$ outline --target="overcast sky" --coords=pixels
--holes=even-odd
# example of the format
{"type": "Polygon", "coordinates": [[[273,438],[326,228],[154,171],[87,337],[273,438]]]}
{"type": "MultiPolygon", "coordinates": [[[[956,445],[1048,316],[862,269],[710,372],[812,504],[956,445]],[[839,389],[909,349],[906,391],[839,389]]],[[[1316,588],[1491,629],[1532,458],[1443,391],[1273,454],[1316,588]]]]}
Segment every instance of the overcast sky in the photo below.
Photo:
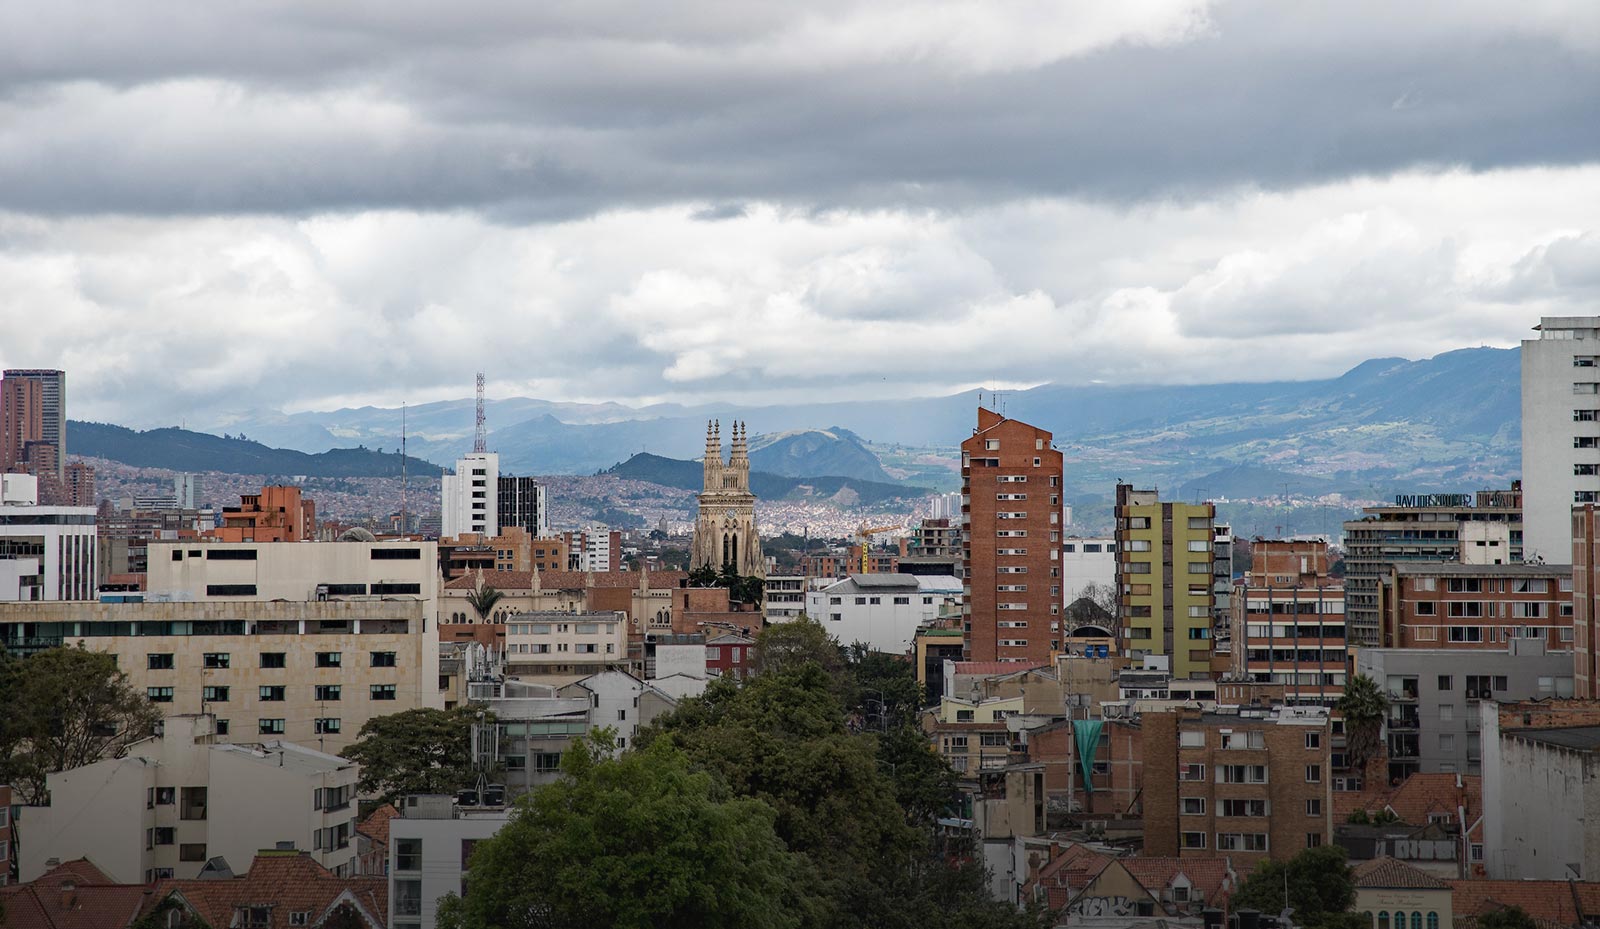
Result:
{"type": "Polygon", "coordinates": [[[227,3],[12,0],[0,5],[0,365],[67,368],[73,416],[142,426],[210,422],[251,409],[300,410],[464,397],[481,369],[493,395],[614,401],[850,399],[1045,382],[1197,382],[1330,376],[1374,356],[1422,357],[1465,345],[1514,345],[1542,315],[1600,313],[1600,5],[1590,0],[1311,3],[1033,0],[564,2],[236,0],[227,3]]]}

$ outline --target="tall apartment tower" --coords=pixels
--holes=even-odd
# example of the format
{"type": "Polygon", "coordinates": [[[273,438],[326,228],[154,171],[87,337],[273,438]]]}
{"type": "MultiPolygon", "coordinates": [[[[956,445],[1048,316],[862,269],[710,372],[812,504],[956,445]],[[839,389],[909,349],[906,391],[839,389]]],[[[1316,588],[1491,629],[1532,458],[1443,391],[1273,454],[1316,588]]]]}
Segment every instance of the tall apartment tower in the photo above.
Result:
{"type": "Polygon", "coordinates": [[[1049,663],[1061,644],[1061,487],[1065,459],[1051,445],[1052,433],[981,407],[973,435],[962,443],[962,509],[967,531],[962,554],[965,585],[963,609],[964,650],[967,660],[1049,663]]]}
{"type": "Polygon", "coordinates": [[[1524,560],[1566,565],[1572,560],[1572,506],[1600,502],[1600,317],[1545,317],[1535,329],[1539,337],[1521,342],[1523,534],[1524,560]]]}
{"type": "Polygon", "coordinates": [[[541,538],[549,532],[546,488],[532,477],[516,477],[503,475],[498,478],[496,503],[498,527],[501,532],[510,527],[521,527],[532,537],[541,538]]]}
{"type": "Polygon", "coordinates": [[[1211,640],[1214,605],[1213,543],[1215,507],[1212,503],[1196,504],[1162,502],[1156,490],[1137,490],[1128,484],[1116,485],[1117,588],[1120,596],[1123,647],[1130,656],[1163,655],[1170,657],[1173,680],[1210,679],[1211,640]]]}
{"type": "Polygon", "coordinates": [[[457,461],[454,473],[441,476],[441,537],[457,537],[467,532],[493,536],[500,534],[498,497],[499,479],[499,458],[496,452],[472,452],[457,461]]]}
{"type": "Polygon", "coordinates": [[[35,380],[8,376],[0,382],[0,472],[13,473],[23,471],[30,445],[41,441],[43,425],[41,384],[35,380]]]}
{"type": "Polygon", "coordinates": [[[54,448],[54,477],[57,482],[64,480],[67,455],[66,432],[66,391],[64,371],[51,369],[8,369],[3,372],[4,383],[16,380],[32,381],[38,385],[39,431],[38,440],[54,448]]]}

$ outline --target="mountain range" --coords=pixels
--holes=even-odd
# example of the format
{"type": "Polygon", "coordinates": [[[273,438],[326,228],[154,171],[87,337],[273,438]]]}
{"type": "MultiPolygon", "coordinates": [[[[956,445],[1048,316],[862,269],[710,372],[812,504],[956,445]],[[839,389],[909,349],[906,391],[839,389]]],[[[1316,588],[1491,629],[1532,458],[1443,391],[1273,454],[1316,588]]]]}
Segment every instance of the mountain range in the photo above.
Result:
{"type": "MultiPolygon", "coordinates": [[[[1367,499],[1395,492],[1504,486],[1520,468],[1520,367],[1518,349],[1473,348],[1424,359],[1379,358],[1362,363],[1336,378],[1289,382],[1239,382],[1184,386],[1045,385],[982,398],[1009,415],[1050,430],[1068,459],[1068,492],[1102,500],[1117,479],[1215,496],[1284,493],[1307,496],[1340,491],[1367,499]]],[[[632,408],[617,403],[583,404],[516,398],[488,402],[489,445],[501,453],[503,470],[524,474],[593,474],[643,454],[682,461],[700,457],[707,420],[746,420],[752,433],[752,468],[791,479],[828,475],[869,482],[951,486],[956,445],[971,432],[980,395],[973,392],[938,397],[756,407],[662,404],[632,408]]],[[[321,412],[252,414],[224,424],[229,431],[249,434],[258,450],[272,444],[312,455],[354,445],[392,449],[400,446],[400,410],[367,407],[321,412]]],[[[447,465],[471,446],[473,401],[457,400],[407,408],[407,450],[416,457],[447,465]]],[[[140,443],[169,438],[195,443],[195,433],[152,429],[140,443]]],[[[86,426],[74,425],[72,451],[90,454],[79,438],[86,426]]],[[[123,461],[114,449],[93,453],[123,461]]]]}
{"type": "MultiPolygon", "coordinates": [[[[120,426],[71,420],[68,425],[69,449],[73,455],[108,459],[132,466],[187,471],[218,471],[227,473],[317,477],[397,477],[401,475],[400,455],[360,447],[333,449],[313,454],[291,449],[272,448],[257,442],[172,428],[137,431],[120,426]]],[[[406,472],[417,477],[438,476],[443,470],[438,465],[412,457],[406,460],[406,472]]]]}
{"type": "MultiPolygon", "coordinates": [[[[752,453],[751,490],[757,497],[766,500],[792,499],[832,500],[850,505],[871,505],[890,500],[923,496],[928,493],[926,488],[840,476],[794,476],[775,474],[755,469],[756,454],[752,453]]],[[[609,469],[604,473],[627,479],[637,480],[685,490],[699,491],[702,487],[703,470],[700,462],[666,458],[641,452],[609,469]]]]}

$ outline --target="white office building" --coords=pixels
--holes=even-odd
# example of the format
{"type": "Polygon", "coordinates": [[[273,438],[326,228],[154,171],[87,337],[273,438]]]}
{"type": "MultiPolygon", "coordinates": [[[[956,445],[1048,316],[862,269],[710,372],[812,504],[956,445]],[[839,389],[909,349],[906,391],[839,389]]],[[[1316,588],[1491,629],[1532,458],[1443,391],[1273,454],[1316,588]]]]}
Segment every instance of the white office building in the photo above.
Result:
{"type": "Polygon", "coordinates": [[[1091,538],[1069,537],[1061,542],[1061,575],[1062,603],[1064,607],[1072,604],[1085,595],[1084,590],[1092,584],[1115,590],[1116,540],[1109,537],[1095,537],[1091,538]]]}
{"type": "Polygon", "coordinates": [[[448,894],[462,895],[466,866],[476,844],[494,836],[513,814],[506,807],[459,807],[452,797],[443,795],[416,795],[403,798],[399,806],[400,815],[389,820],[389,909],[387,925],[393,929],[434,929],[438,902],[448,894]]]}
{"type": "Polygon", "coordinates": [[[498,452],[472,452],[457,461],[454,473],[443,475],[441,479],[442,508],[440,537],[457,537],[468,532],[494,536],[500,533],[498,499],[500,469],[498,452]]]}
{"type": "Polygon", "coordinates": [[[218,742],[212,715],[168,716],[159,735],[133,744],[126,755],[48,776],[49,806],[29,807],[21,822],[21,880],[33,880],[49,869],[49,861],[88,857],[117,883],[145,883],[164,878],[194,879],[210,858],[221,857],[242,873],[260,849],[272,849],[282,842],[309,852],[318,863],[342,876],[355,873],[356,786],[360,767],[343,758],[277,740],[250,746],[218,742]]]}
{"type": "Polygon", "coordinates": [[[1536,329],[1538,336],[1521,343],[1523,559],[1559,565],[1572,563],[1571,509],[1574,504],[1600,503],[1600,317],[1545,317],[1536,329]]]}
{"type": "Polygon", "coordinates": [[[962,582],[955,577],[894,574],[857,574],[806,595],[806,614],[820,621],[829,634],[846,646],[859,642],[865,644],[873,651],[901,655],[910,653],[916,629],[938,617],[941,607],[961,604],[962,582]]]}
{"type": "Polygon", "coordinates": [[[97,590],[97,554],[96,509],[91,507],[39,506],[37,502],[37,479],[31,475],[7,474],[0,476],[0,602],[93,600],[97,590]]]}

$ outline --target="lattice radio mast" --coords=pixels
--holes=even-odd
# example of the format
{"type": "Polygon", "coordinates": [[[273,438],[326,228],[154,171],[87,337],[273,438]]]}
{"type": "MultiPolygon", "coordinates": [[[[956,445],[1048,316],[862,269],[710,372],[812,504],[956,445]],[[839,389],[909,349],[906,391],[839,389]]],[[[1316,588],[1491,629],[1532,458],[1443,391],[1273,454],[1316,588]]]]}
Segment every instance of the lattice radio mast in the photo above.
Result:
{"type": "Polygon", "coordinates": [[[474,447],[474,453],[483,453],[487,451],[486,441],[484,392],[485,384],[485,375],[480,371],[476,376],[476,417],[474,447]]]}

